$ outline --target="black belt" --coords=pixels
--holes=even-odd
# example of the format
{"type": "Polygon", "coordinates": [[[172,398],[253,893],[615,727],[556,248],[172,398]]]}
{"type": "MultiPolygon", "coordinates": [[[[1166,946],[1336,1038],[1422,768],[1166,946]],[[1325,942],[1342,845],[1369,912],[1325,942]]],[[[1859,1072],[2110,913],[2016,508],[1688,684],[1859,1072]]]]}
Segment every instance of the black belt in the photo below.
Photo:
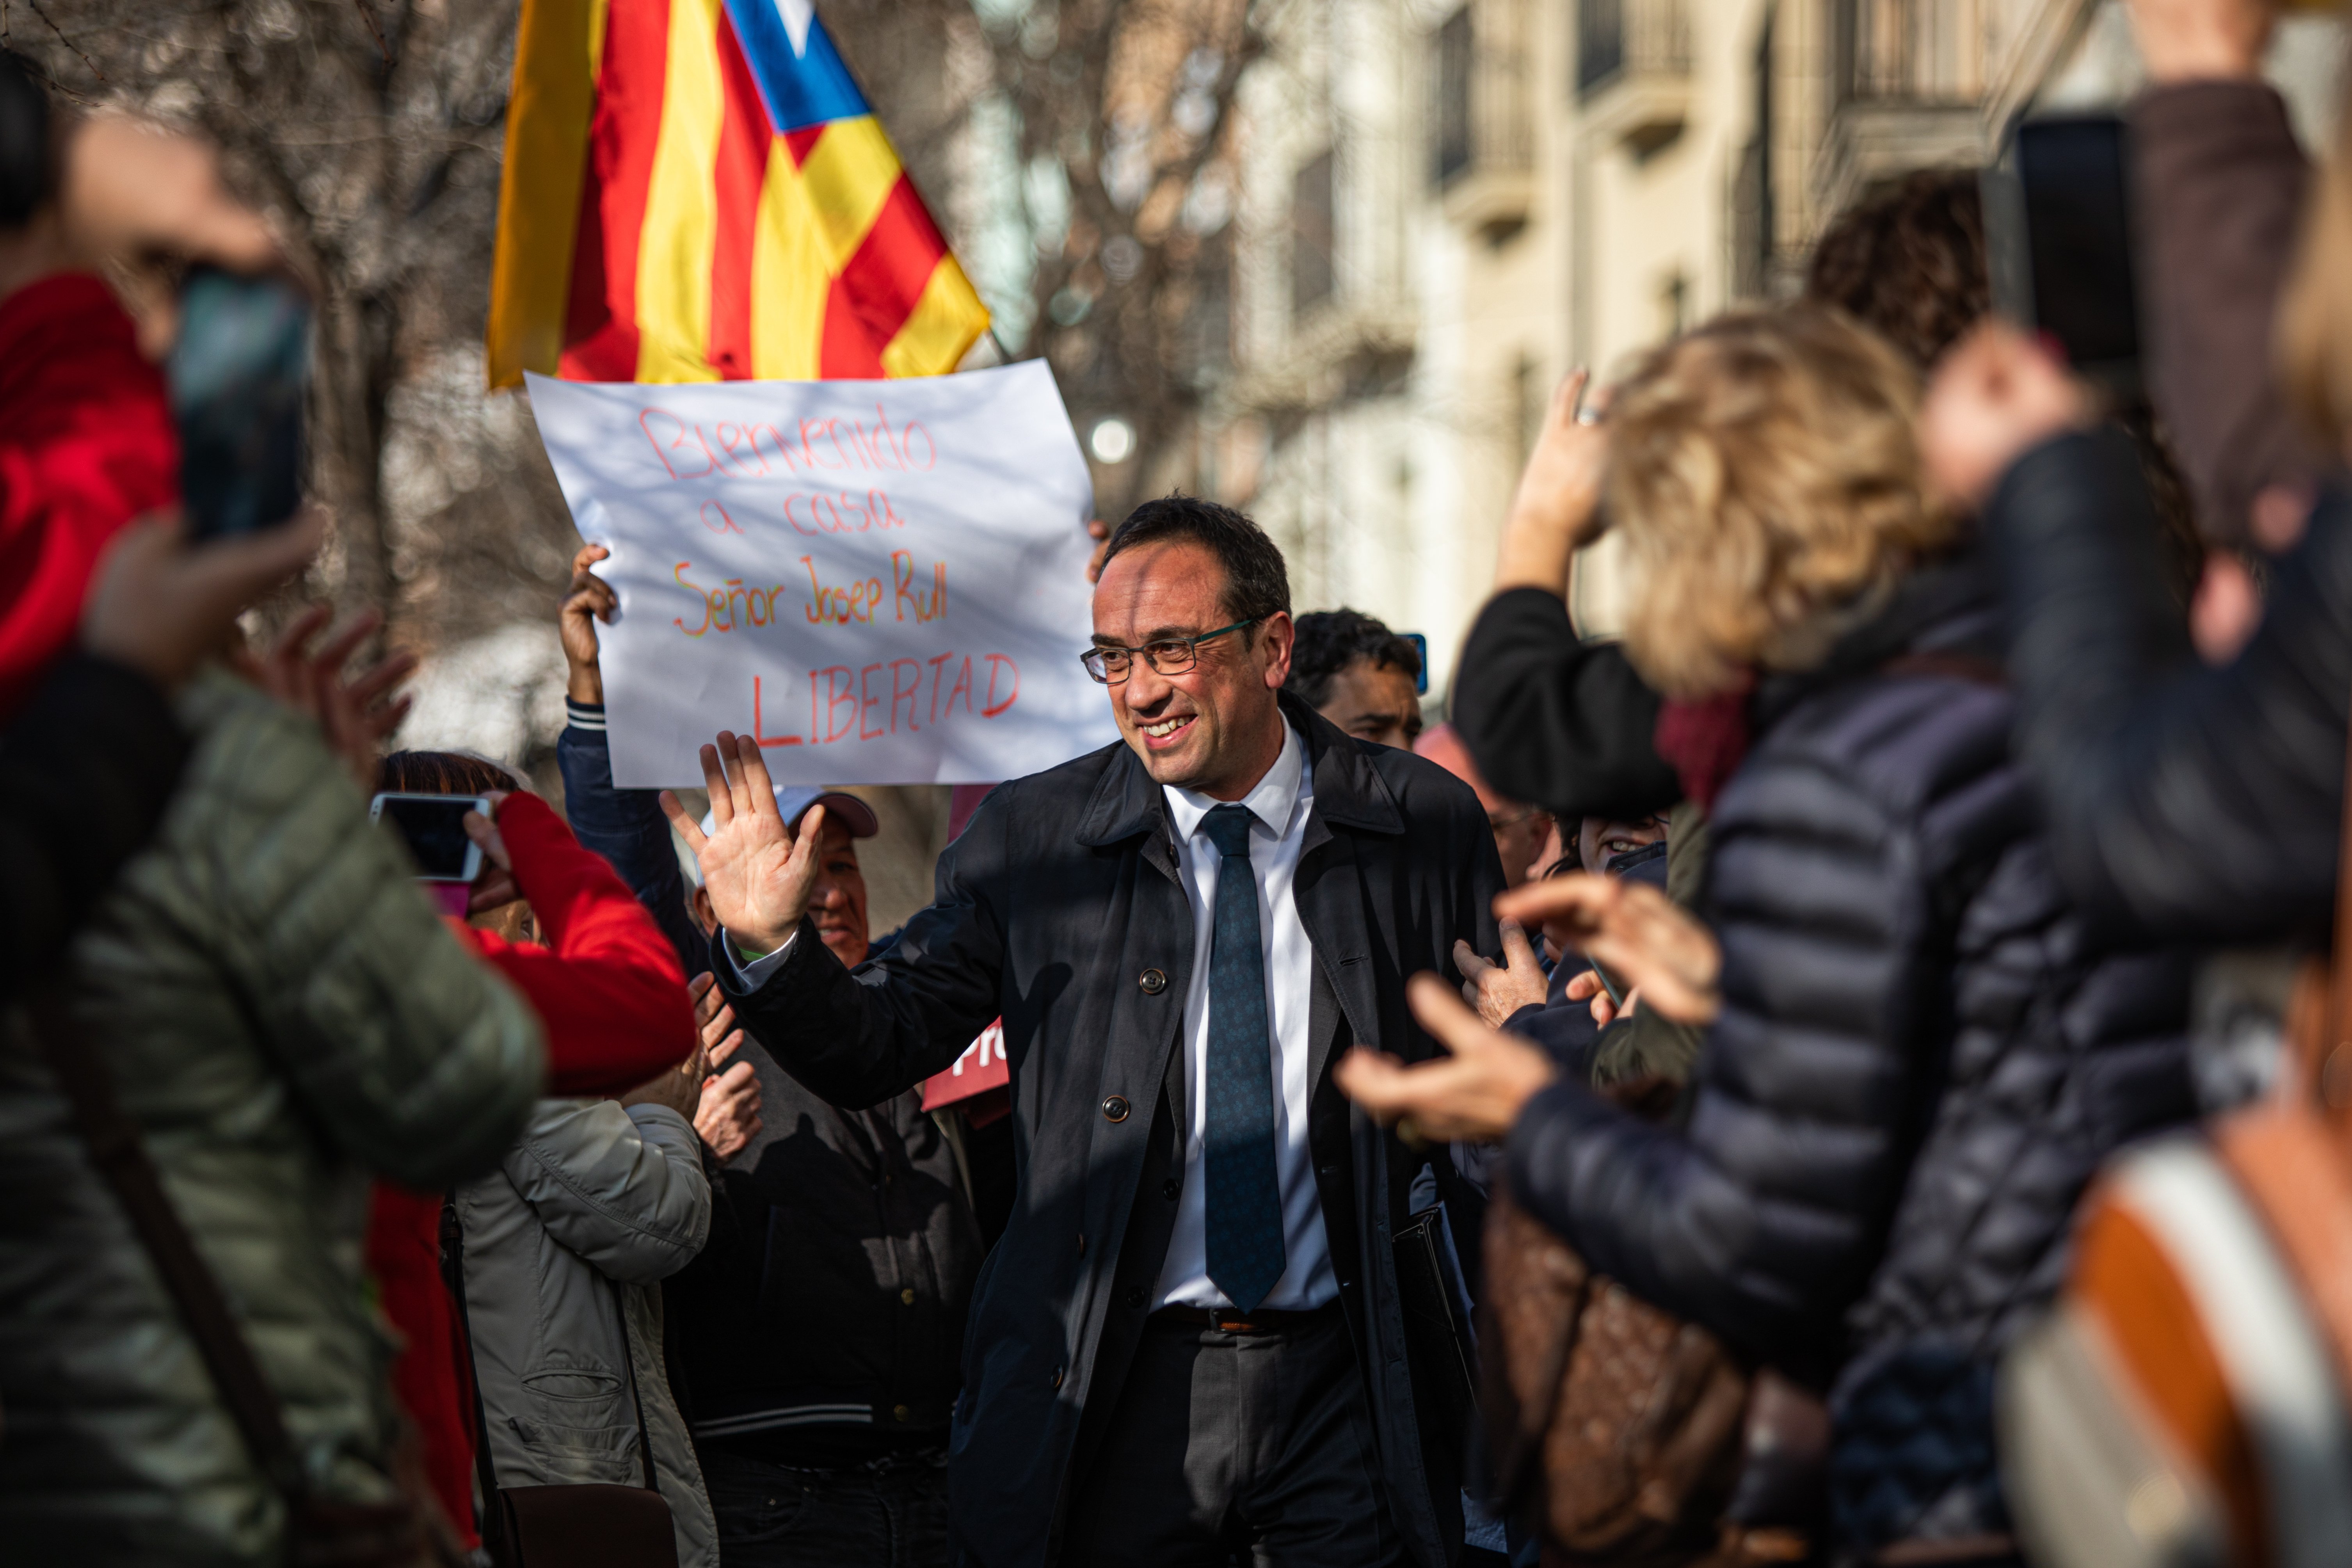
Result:
{"type": "Polygon", "coordinates": [[[1206,1328],[1234,1334],[1271,1333],[1299,1331],[1324,1322],[1340,1310],[1337,1299],[1319,1307],[1307,1310],[1279,1310],[1259,1309],[1246,1312],[1231,1307],[1213,1308],[1171,1304],[1151,1313],[1148,1321],[1156,1324],[1198,1329],[1206,1328]]]}

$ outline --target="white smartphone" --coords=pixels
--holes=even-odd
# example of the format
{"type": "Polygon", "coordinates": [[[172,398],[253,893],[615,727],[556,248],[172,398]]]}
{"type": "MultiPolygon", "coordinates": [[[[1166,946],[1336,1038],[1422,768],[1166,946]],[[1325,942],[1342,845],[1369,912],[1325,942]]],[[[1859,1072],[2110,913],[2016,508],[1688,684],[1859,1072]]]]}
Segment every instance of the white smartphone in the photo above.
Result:
{"type": "Polygon", "coordinates": [[[388,821],[403,838],[417,866],[420,881],[470,884],[481,869],[481,849],[464,831],[463,819],[469,811],[490,816],[492,805],[487,796],[458,796],[426,794],[386,793],[375,795],[371,803],[371,821],[388,821]]]}

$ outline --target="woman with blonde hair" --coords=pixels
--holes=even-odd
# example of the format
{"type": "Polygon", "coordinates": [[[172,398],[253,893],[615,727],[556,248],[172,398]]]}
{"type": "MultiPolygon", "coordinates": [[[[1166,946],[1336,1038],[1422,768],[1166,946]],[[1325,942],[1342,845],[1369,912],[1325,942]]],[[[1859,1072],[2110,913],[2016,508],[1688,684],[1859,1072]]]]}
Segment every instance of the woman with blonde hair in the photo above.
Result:
{"type": "MultiPolygon", "coordinates": [[[[2012,706],[1999,668],[1994,582],[1967,528],[1930,493],[1915,434],[1916,381],[1896,353],[1838,313],[1801,307],[1726,316],[1653,353],[1608,408],[1606,498],[1633,566],[1625,646],[1645,680],[1685,700],[1746,692],[1744,749],[1710,808],[1711,858],[1701,907],[1715,941],[1654,899],[1641,911],[1690,984],[1650,986],[1642,1004],[1710,1024],[1682,1126],[1639,1121],[1480,1024],[1428,976],[1415,980],[1415,1011],[1455,1055],[1410,1069],[1359,1053],[1344,1066],[1343,1087],[1380,1115],[1408,1114],[1431,1137],[1505,1138],[1513,1194],[1603,1274],[1828,1396],[1832,1418],[1828,1541],[1835,1560],[1865,1560],[1894,1547],[1938,1563],[2007,1563],[2015,1557],[1992,1455],[1990,1379],[1999,1349],[2059,1280],[2069,1211],[2094,1166],[2118,1142],[2189,1114],[2179,966],[2090,948],[2055,883],[2008,739],[2012,706]]],[[[1507,894],[1497,910],[1527,921],[1555,906],[1590,918],[1644,895],[1573,877],[1507,894]]]]}

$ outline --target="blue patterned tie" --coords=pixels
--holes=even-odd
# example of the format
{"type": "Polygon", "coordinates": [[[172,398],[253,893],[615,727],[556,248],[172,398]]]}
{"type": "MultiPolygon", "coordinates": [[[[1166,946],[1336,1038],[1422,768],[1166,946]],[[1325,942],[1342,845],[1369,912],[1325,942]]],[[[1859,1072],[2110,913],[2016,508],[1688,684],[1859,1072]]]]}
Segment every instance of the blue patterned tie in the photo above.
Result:
{"type": "Polygon", "coordinates": [[[1286,1264],[1276,1157],[1273,1068],[1256,883],[1250,863],[1250,811],[1227,803],[1208,811],[1202,826],[1221,857],[1215,900],[1210,979],[1204,1157],[1207,1274],[1239,1310],[1255,1310],[1279,1280],[1286,1264]]]}

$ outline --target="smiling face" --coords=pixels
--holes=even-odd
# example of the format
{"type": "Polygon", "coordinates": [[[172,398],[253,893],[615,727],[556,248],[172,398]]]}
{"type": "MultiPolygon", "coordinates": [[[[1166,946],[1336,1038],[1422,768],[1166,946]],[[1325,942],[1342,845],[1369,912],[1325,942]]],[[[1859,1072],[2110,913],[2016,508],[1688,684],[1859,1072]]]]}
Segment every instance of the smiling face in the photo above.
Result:
{"type": "MultiPolygon", "coordinates": [[[[1276,695],[1288,673],[1292,635],[1290,616],[1278,611],[1255,626],[1199,645],[1194,668],[1173,675],[1160,675],[1140,654],[1131,660],[1128,679],[1107,687],[1119,731],[1155,782],[1201,792],[1219,800],[1238,800],[1262,778],[1282,749],[1283,725],[1276,695]]],[[[1095,643],[1136,648],[1156,640],[1189,637],[1231,624],[1224,571],[1213,551],[1181,537],[1122,551],[1106,565],[1093,598],[1095,643]]]]}

